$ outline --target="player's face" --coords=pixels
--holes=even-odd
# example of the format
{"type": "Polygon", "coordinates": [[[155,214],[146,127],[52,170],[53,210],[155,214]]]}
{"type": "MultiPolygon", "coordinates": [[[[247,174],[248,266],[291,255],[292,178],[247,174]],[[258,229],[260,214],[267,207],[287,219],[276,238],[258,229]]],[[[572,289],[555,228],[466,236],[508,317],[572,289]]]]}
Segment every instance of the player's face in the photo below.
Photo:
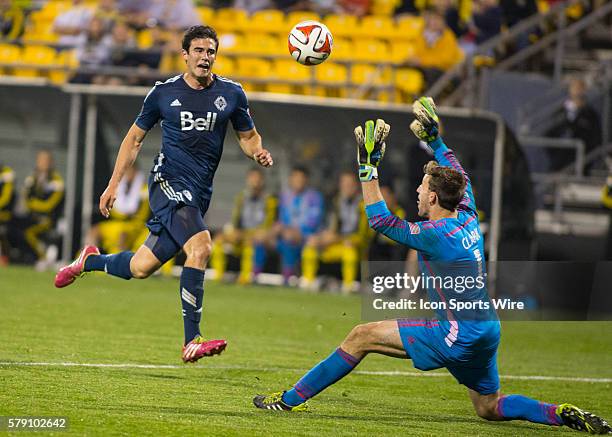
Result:
{"type": "Polygon", "coordinates": [[[196,38],[191,41],[188,53],[183,50],[183,57],[186,62],[189,73],[195,78],[200,81],[206,79],[211,73],[213,65],[216,59],[217,47],[216,42],[210,38],[196,38]]]}
{"type": "Polygon", "coordinates": [[[417,189],[418,197],[418,215],[425,218],[429,216],[432,194],[436,194],[430,192],[429,187],[429,180],[430,176],[426,174],[423,178],[422,182],[417,189]]]}
{"type": "Polygon", "coordinates": [[[256,192],[258,192],[262,190],[264,186],[264,180],[263,176],[260,172],[256,171],[252,171],[247,174],[246,184],[249,190],[256,192]]]}
{"type": "Polygon", "coordinates": [[[300,192],[304,190],[306,186],[307,182],[307,176],[303,172],[299,171],[293,171],[290,176],[289,184],[291,188],[294,192],[300,192]]]}
{"type": "Polygon", "coordinates": [[[358,186],[355,178],[353,174],[344,173],[340,176],[339,185],[339,192],[342,197],[351,197],[355,195],[358,190],[358,186]]]}

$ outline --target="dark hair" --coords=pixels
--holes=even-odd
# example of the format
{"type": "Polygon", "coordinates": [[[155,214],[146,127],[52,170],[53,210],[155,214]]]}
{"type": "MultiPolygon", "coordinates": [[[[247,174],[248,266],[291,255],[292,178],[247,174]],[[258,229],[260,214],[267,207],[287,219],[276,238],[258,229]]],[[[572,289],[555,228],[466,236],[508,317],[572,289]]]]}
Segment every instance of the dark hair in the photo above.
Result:
{"type": "Polygon", "coordinates": [[[185,31],[182,41],[182,49],[188,52],[191,44],[192,40],[201,38],[204,39],[209,38],[214,40],[216,44],[216,49],[218,49],[219,44],[219,40],[216,31],[212,27],[208,26],[197,25],[189,28],[185,31]]]}
{"type": "Polygon", "coordinates": [[[424,167],[424,173],[430,176],[429,183],[429,190],[437,195],[438,199],[438,203],[441,207],[450,211],[455,211],[464,195],[466,186],[466,181],[464,175],[453,168],[441,166],[436,161],[430,161],[424,167]]]}
{"type": "Polygon", "coordinates": [[[310,173],[307,167],[303,165],[294,165],[292,168],[292,172],[299,172],[303,174],[308,177],[310,174],[310,173]]]}

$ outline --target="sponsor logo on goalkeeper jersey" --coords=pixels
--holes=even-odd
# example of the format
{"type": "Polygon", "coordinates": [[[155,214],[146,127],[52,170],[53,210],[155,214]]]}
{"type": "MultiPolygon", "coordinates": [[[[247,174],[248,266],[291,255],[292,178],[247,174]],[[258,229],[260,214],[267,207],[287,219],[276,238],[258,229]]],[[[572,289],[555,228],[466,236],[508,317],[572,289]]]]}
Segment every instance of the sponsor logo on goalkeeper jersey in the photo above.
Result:
{"type": "Polygon", "coordinates": [[[217,112],[207,112],[206,117],[194,118],[193,112],[187,111],[180,111],[181,131],[189,131],[194,129],[198,131],[213,131],[214,129],[217,117],[217,112]]]}

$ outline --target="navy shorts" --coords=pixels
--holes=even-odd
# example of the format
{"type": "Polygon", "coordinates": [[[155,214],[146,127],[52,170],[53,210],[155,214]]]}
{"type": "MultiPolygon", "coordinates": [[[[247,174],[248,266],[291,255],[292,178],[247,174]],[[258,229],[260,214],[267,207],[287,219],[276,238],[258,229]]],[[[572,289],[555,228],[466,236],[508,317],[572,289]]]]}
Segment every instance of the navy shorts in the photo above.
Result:
{"type": "Polygon", "coordinates": [[[460,324],[450,328],[448,322],[444,323],[437,320],[421,319],[397,319],[400,336],[408,357],[412,360],[414,367],[421,370],[431,370],[445,367],[455,378],[458,382],[483,395],[495,393],[500,388],[497,364],[497,349],[499,342],[499,331],[498,324],[491,322],[490,327],[480,338],[468,342],[469,346],[462,344],[454,344],[458,337],[463,337],[470,334],[460,324]]]}
{"type": "Polygon", "coordinates": [[[150,234],[144,243],[163,264],[175,256],[192,236],[208,229],[204,221],[204,216],[209,205],[209,201],[205,201],[203,205],[195,205],[191,193],[185,189],[180,189],[179,184],[173,184],[168,181],[157,182],[149,180],[149,201],[153,216],[147,223],[150,234]]]}

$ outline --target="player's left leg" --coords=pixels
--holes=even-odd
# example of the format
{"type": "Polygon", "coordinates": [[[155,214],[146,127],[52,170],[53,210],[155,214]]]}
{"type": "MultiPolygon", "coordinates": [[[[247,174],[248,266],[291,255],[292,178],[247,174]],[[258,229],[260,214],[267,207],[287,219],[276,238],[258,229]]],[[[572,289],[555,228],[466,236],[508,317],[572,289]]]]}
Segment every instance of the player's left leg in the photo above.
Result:
{"type": "Polygon", "coordinates": [[[306,401],[336,382],[351,372],[368,353],[377,353],[398,358],[408,358],[400,336],[397,321],[393,320],[388,320],[364,324],[354,327],[339,347],[326,358],[314,367],[297,382],[292,389],[283,393],[276,393],[267,396],[261,395],[256,396],[253,400],[255,406],[262,409],[293,411],[304,410],[306,401]]]}
{"type": "Polygon", "coordinates": [[[482,394],[472,389],[468,388],[469,395],[477,414],[482,418],[490,421],[525,420],[535,423],[557,426],[565,425],[577,430],[588,432],[592,434],[609,434],[612,430],[606,421],[586,411],[580,409],[570,404],[555,405],[546,403],[520,395],[502,395],[499,390],[494,393],[482,394]]]}

